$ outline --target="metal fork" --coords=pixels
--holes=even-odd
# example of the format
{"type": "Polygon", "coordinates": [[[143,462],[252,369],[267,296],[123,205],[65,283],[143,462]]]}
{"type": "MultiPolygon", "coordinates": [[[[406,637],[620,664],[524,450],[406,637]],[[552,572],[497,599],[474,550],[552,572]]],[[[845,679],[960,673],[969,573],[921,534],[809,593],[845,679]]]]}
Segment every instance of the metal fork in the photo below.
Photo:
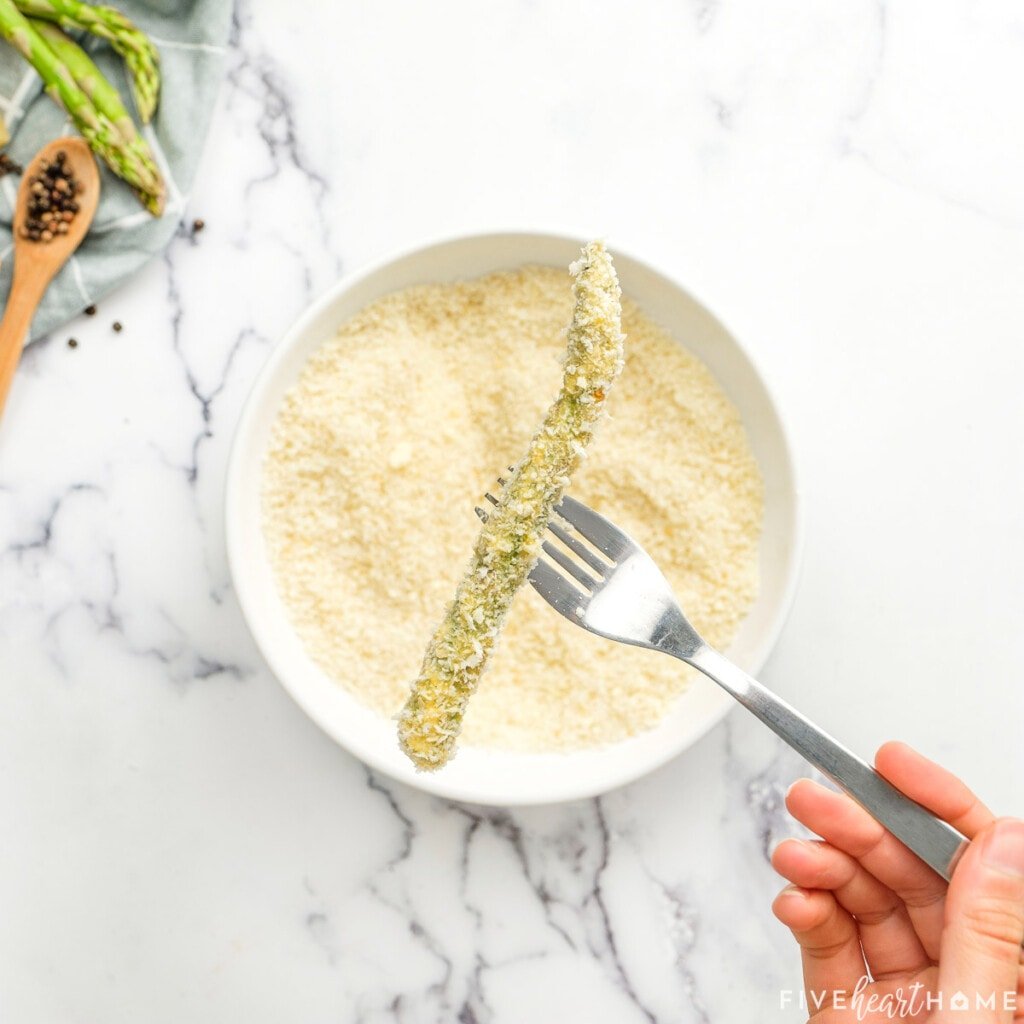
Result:
{"type": "MultiPolygon", "coordinates": [[[[947,881],[969,840],[896,789],[867,764],[704,641],[682,613],[669,584],[651,557],[621,529],[583,504],[567,496],[563,498],[547,530],[559,542],[543,541],[544,554],[530,574],[530,582],[543,599],[569,620],[591,632],[613,640],[666,653],[693,666],[722,687],[809,762],[834,781],[898,839],[947,881]]],[[[488,501],[496,505],[498,500],[488,493],[488,501]]]]}

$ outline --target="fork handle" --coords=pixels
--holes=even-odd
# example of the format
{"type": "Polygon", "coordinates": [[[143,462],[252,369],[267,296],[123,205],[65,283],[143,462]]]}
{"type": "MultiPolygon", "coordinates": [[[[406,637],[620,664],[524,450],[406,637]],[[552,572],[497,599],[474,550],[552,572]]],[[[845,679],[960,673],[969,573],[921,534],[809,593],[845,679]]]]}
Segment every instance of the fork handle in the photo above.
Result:
{"type": "Polygon", "coordinates": [[[899,840],[948,882],[968,842],[960,833],[895,788],[865,762],[711,647],[704,645],[682,658],[725,689],[808,761],[836,783],[899,840]]]}

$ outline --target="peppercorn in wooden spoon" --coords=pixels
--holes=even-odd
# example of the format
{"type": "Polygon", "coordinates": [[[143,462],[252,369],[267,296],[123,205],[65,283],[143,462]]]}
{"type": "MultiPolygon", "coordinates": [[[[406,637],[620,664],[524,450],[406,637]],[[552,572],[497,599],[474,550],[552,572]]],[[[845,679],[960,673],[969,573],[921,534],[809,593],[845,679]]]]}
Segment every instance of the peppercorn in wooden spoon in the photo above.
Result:
{"type": "Polygon", "coordinates": [[[10,294],[0,327],[0,413],[4,406],[32,318],[49,284],[85,237],[96,211],[101,188],[97,165],[87,144],[80,138],[61,138],[44,146],[26,168],[19,188],[13,223],[14,241],[14,264],[10,294]]]}

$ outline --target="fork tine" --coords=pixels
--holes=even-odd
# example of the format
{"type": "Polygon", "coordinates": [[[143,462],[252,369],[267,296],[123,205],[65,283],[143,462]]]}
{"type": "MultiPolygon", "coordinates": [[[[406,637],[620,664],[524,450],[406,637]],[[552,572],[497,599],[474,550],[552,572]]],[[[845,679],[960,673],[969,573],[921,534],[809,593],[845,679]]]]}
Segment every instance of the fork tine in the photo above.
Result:
{"type": "Polygon", "coordinates": [[[566,554],[548,541],[544,541],[542,545],[543,550],[559,567],[576,580],[588,591],[593,592],[598,586],[597,582],[566,554]]]}
{"type": "Polygon", "coordinates": [[[548,529],[567,547],[579,558],[602,577],[606,575],[610,566],[600,558],[593,549],[586,546],[574,538],[553,519],[548,525],[548,529]]]}
{"type": "MultiPolygon", "coordinates": [[[[567,547],[601,577],[606,576],[610,568],[591,550],[574,538],[555,521],[559,517],[614,563],[635,546],[625,534],[606,519],[566,494],[555,509],[555,516],[546,527],[567,547]]],[[[554,553],[558,550],[545,548],[550,556],[585,586],[591,589],[597,584],[586,572],[581,579],[572,563],[563,563],[563,555],[554,553]]],[[[489,492],[484,497],[492,506],[499,506],[499,499],[489,492]]],[[[475,511],[482,521],[487,522],[487,513],[478,507],[475,511]]],[[[508,483],[507,478],[498,475],[497,482],[502,489],[508,483]]],[[[514,467],[509,467],[509,472],[514,472],[514,467]]]]}
{"type": "Polygon", "coordinates": [[[573,620],[580,620],[589,600],[589,596],[580,592],[568,580],[549,565],[542,558],[536,564],[531,572],[529,580],[539,595],[562,615],[573,620]]]}
{"type": "Polygon", "coordinates": [[[555,512],[569,523],[590,543],[613,561],[617,561],[633,547],[632,543],[626,535],[605,518],[569,496],[564,496],[555,512]]]}

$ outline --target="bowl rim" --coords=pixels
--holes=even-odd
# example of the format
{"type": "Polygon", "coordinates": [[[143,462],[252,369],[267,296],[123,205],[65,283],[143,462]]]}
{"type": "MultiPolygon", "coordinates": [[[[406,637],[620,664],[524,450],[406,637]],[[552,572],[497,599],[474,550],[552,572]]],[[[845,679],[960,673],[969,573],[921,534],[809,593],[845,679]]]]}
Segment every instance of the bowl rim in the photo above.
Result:
{"type": "MultiPolygon", "coordinates": [[[[254,378],[237,421],[229,451],[224,488],[225,547],[232,586],[246,626],[271,675],[303,712],[332,740],[371,769],[428,794],[462,802],[495,806],[538,806],[591,798],[616,790],[649,775],[697,744],[738,705],[730,696],[681,738],[680,742],[643,759],[619,775],[613,783],[554,785],[544,794],[529,792],[483,798],[480,793],[447,780],[444,774],[416,772],[413,777],[398,777],[372,744],[360,744],[340,734],[321,716],[313,701],[284,665],[275,647],[254,624],[254,598],[238,585],[245,558],[240,535],[242,488],[249,439],[256,427],[265,391],[271,387],[287,357],[317,319],[350,290],[394,264],[432,249],[469,241],[511,236],[584,245],[584,236],[563,228],[529,229],[520,227],[472,230],[428,237],[392,250],[339,277],[304,308],[277,341],[254,378]]],[[[730,337],[753,371],[778,426],[780,451],[792,489],[790,555],[785,565],[784,583],[772,619],[761,640],[758,671],[776,646],[791,610],[799,583],[805,541],[803,500],[790,430],[763,369],[734,331],[701,297],[671,274],[619,245],[611,245],[613,255],[620,255],[640,268],[667,281],[701,308],[702,312],[730,337]]]]}

